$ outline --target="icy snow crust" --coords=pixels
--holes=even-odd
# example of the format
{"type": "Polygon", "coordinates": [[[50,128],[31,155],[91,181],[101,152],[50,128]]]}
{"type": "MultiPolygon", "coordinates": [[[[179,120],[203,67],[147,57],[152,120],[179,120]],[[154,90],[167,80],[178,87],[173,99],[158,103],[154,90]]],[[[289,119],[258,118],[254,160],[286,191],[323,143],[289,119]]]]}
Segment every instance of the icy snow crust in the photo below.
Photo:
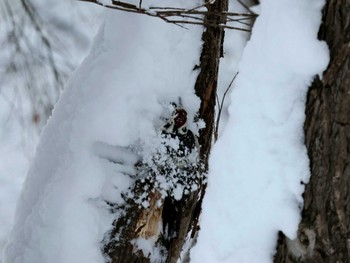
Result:
{"type": "Polygon", "coordinates": [[[300,216],[300,210],[303,204],[302,193],[310,175],[308,158],[304,141],[303,128],[306,92],[314,75],[321,74],[328,64],[328,52],[326,44],[317,40],[317,34],[321,19],[321,10],[324,0],[261,0],[261,14],[255,23],[251,39],[245,48],[239,70],[239,74],[231,95],[231,105],[229,109],[229,120],[221,137],[214,147],[210,160],[210,167],[207,192],[204,200],[199,239],[191,254],[191,262],[210,263],[216,262],[257,263],[273,262],[278,230],[282,231],[291,239],[295,238],[300,216]]]}
{"type": "MultiPolygon", "coordinates": [[[[69,83],[44,131],[32,166],[29,172],[18,204],[14,227],[4,254],[4,262],[13,263],[48,263],[105,262],[100,250],[100,243],[111,225],[113,218],[107,211],[102,200],[108,200],[112,202],[122,202],[121,192],[127,190],[131,182],[123,167],[95,155],[93,149],[94,142],[103,142],[111,145],[126,146],[135,144],[142,145],[142,154],[146,155],[156,140],[157,129],[161,128],[162,123],[159,119],[165,104],[177,100],[180,95],[191,120],[199,107],[199,100],[192,92],[197,73],[192,69],[198,62],[201,43],[201,28],[197,27],[185,30],[177,26],[167,24],[160,20],[139,15],[121,13],[113,10],[106,12],[105,22],[98,34],[91,52],[69,83]]],[[[187,6],[189,1],[181,0],[177,4],[187,6]]],[[[195,6],[200,3],[192,0],[190,4],[195,6]]]]}

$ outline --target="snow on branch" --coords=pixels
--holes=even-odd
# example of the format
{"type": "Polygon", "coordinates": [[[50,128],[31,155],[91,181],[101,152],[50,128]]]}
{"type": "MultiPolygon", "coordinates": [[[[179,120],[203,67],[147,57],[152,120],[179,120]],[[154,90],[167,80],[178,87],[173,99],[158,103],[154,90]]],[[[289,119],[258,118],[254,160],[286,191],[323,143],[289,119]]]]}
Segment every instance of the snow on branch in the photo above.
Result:
{"type": "MultiPolygon", "coordinates": [[[[201,10],[203,9],[201,8],[211,3],[206,3],[203,5],[197,6],[191,9],[170,7],[154,7],[144,8],[141,6],[142,0],[139,5],[139,6],[125,2],[112,0],[110,4],[105,4],[98,0],[78,0],[80,1],[93,3],[108,8],[126,12],[136,13],[159,18],[168,23],[171,23],[179,26],[185,28],[184,24],[200,25],[208,27],[217,27],[229,29],[232,29],[249,32],[251,30],[243,27],[238,27],[225,24],[219,24],[213,23],[204,18],[208,11],[201,10]]],[[[234,22],[239,23],[245,26],[250,25],[247,21],[254,19],[258,15],[251,13],[245,13],[223,12],[212,12],[209,14],[213,17],[225,17],[227,23],[234,22]]]]}

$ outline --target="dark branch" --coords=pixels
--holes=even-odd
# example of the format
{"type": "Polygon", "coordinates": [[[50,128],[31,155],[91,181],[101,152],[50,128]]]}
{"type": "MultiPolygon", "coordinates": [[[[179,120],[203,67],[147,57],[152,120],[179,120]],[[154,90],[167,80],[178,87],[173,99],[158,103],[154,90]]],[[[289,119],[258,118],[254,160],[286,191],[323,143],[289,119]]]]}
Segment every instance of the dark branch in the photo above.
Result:
{"type": "Polygon", "coordinates": [[[220,104],[219,99],[217,95],[216,94],[217,103],[218,101],[218,106],[219,110],[216,122],[216,125],[214,135],[214,140],[217,141],[218,137],[219,124],[223,107],[225,99],[226,96],[231,87],[239,72],[237,72],[234,76],[225,92],[224,93],[220,104]]]}
{"type": "MultiPolygon", "coordinates": [[[[174,24],[186,28],[181,24],[186,24],[199,25],[207,27],[215,27],[238,30],[247,32],[251,31],[248,29],[220,24],[219,25],[212,23],[205,22],[204,18],[208,11],[202,11],[198,9],[209,4],[209,3],[195,7],[191,9],[178,8],[172,7],[150,7],[147,9],[141,7],[141,2],[138,6],[125,2],[112,0],[110,4],[107,5],[103,4],[97,0],[78,0],[80,1],[93,3],[104,7],[121,11],[126,12],[136,13],[159,18],[168,23],[174,24]]],[[[244,13],[223,12],[215,12],[210,15],[218,17],[226,17],[228,22],[237,22],[241,19],[248,19],[257,17],[255,14],[244,13]]]]}

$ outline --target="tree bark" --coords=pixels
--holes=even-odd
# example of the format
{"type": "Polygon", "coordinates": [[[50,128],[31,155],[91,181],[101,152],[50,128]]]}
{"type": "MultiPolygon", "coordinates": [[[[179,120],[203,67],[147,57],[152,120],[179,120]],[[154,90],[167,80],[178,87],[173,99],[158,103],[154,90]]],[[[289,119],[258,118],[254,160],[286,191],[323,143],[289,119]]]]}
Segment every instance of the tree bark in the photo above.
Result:
{"type": "MultiPolygon", "coordinates": [[[[216,94],[218,77],[219,60],[222,55],[224,34],[224,30],[218,26],[226,23],[226,18],[222,13],[228,9],[228,0],[217,0],[212,4],[207,4],[208,11],[205,20],[205,24],[209,24],[202,36],[203,44],[200,60],[200,65],[195,67],[200,71],[194,88],[197,96],[201,99],[201,104],[198,117],[204,121],[206,125],[200,132],[199,140],[200,148],[200,156],[204,165],[200,168],[202,173],[206,173],[208,166],[208,158],[211,147],[214,126],[216,94]]],[[[103,251],[110,259],[111,263],[151,262],[149,255],[145,255],[140,251],[135,251],[131,242],[137,235],[137,222],[144,216],[142,211],[137,204],[130,200],[124,208],[125,215],[114,222],[114,228],[111,233],[110,239],[104,247],[103,251]]],[[[181,210],[177,214],[179,222],[179,229],[176,238],[163,242],[164,239],[161,232],[159,239],[166,251],[167,256],[164,262],[171,263],[175,263],[178,261],[187,236],[191,233],[193,239],[198,228],[198,219],[201,209],[201,201],[203,197],[205,185],[201,184],[199,189],[193,192],[188,196],[180,201],[181,210]]]]}
{"type": "Polygon", "coordinates": [[[304,206],[297,239],[292,241],[280,234],[275,262],[330,262],[335,263],[350,262],[350,131],[350,0],[328,0],[323,13],[323,22],[319,34],[320,39],[326,40],[329,46],[331,60],[322,80],[315,80],[309,92],[307,103],[305,128],[306,140],[311,166],[311,178],[305,189],[304,198],[304,206]]]}
{"type": "MultiPolygon", "coordinates": [[[[219,61],[222,56],[223,58],[223,51],[224,31],[222,28],[214,27],[208,27],[202,36],[203,46],[200,61],[200,71],[195,86],[196,95],[201,98],[201,106],[199,112],[199,117],[205,121],[206,127],[201,131],[199,140],[201,147],[201,154],[203,158],[207,157],[210,151],[211,147],[214,126],[215,112],[216,96],[218,76],[219,61]]],[[[208,4],[208,13],[205,19],[204,23],[217,25],[226,23],[226,17],[220,14],[223,12],[228,10],[228,0],[219,0],[212,4],[208,4]]]]}

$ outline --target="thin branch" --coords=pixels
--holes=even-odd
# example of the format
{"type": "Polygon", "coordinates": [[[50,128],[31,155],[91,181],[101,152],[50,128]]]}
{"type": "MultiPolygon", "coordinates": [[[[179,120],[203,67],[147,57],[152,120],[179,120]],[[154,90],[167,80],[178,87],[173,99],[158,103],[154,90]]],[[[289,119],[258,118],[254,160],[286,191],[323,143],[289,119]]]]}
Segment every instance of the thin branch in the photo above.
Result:
{"type": "Polygon", "coordinates": [[[168,20],[168,23],[173,23],[178,25],[180,24],[184,24],[201,25],[213,27],[219,27],[221,28],[232,29],[247,32],[251,32],[251,30],[242,28],[225,25],[224,24],[218,25],[211,23],[205,23],[192,21],[178,20],[168,20]]]}
{"type": "MultiPolygon", "coordinates": [[[[112,0],[110,4],[105,5],[97,0],[78,0],[80,1],[93,3],[107,8],[114,9],[121,11],[141,14],[153,17],[157,17],[168,23],[171,23],[176,25],[188,29],[181,24],[185,24],[200,25],[208,27],[217,27],[229,29],[233,29],[248,32],[251,30],[242,28],[220,24],[209,23],[204,21],[204,17],[207,13],[207,11],[202,11],[198,9],[207,5],[211,2],[206,2],[205,4],[189,9],[180,8],[172,7],[150,7],[147,9],[141,7],[142,0],[138,6],[125,2],[112,0]],[[172,17],[176,17],[180,19],[170,19],[172,17]]],[[[215,16],[228,18],[228,21],[235,21],[230,17],[253,18],[257,15],[245,13],[221,12],[214,12],[210,15],[215,16]]]]}
{"type": "Polygon", "coordinates": [[[208,2],[206,2],[203,4],[198,6],[191,9],[189,9],[189,11],[193,11],[206,6],[211,3],[210,2],[209,0],[208,2]]]}
{"type": "Polygon", "coordinates": [[[54,60],[53,53],[50,41],[49,40],[42,30],[38,20],[38,15],[33,7],[30,2],[29,2],[25,0],[21,0],[21,3],[28,16],[32,22],[34,26],[34,27],[40,36],[47,50],[47,52],[49,63],[56,81],[59,85],[59,86],[63,86],[63,82],[61,78],[54,60]]]}
{"type": "Polygon", "coordinates": [[[237,72],[234,76],[225,92],[224,93],[220,104],[217,94],[216,97],[218,104],[218,106],[219,110],[216,122],[216,125],[214,135],[214,141],[216,142],[218,138],[218,133],[220,120],[223,107],[225,99],[226,96],[231,87],[239,72],[237,72]]]}

